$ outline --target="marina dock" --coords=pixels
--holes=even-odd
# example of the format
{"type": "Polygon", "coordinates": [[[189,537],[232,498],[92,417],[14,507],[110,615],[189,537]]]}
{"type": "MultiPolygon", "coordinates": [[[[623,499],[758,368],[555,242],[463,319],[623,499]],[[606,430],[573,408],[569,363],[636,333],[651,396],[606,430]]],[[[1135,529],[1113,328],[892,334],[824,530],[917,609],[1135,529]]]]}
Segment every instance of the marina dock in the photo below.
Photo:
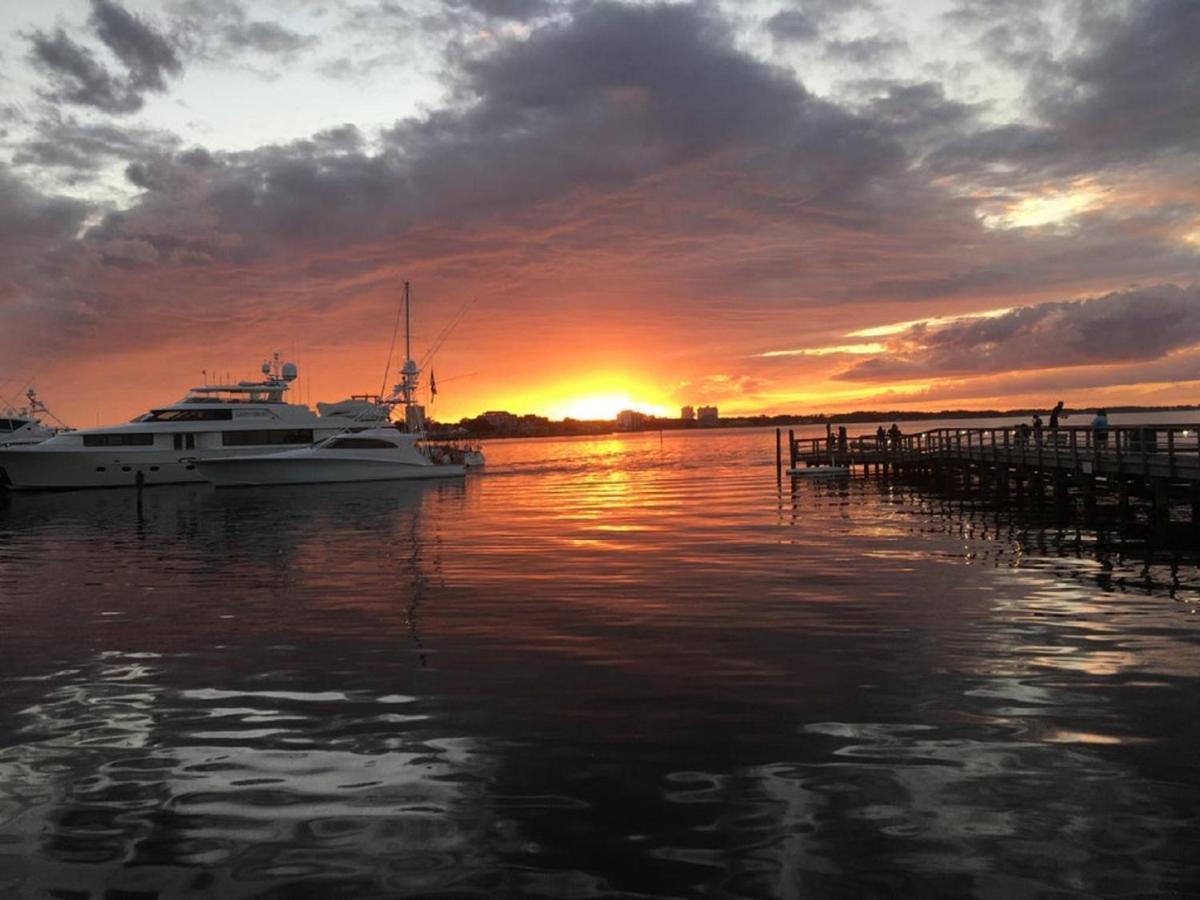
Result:
{"type": "Polygon", "coordinates": [[[1109,427],[1100,433],[1088,427],[1044,429],[1039,432],[1016,426],[985,428],[939,428],[882,440],[875,435],[797,438],[790,429],[785,437],[776,429],[776,476],[811,477],[839,470],[884,476],[927,478],[958,484],[963,490],[992,490],[1019,500],[1051,496],[1062,505],[1078,497],[1086,514],[1112,497],[1121,516],[1132,516],[1132,503],[1145,508],[1156,522],[1170,522],[1175,507],[1189,506],[1192,524],[1200,524],[1200,432],[1195,424],[1150,424],[1109,427]]]}

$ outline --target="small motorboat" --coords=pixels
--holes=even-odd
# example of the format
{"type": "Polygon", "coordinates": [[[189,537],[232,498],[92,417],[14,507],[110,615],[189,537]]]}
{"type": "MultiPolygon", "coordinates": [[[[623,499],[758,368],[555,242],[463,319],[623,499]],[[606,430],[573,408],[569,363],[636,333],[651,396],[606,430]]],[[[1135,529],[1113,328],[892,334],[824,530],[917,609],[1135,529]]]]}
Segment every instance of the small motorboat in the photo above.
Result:
{"type": "Polygon", "coordinates": [[[464,476],[467,468],[467,451],[449,444],[426,443],[420,434],[403,432],[394,427],[377,427],[336,435],[307,447],[279,452],[195,459],[195,465],[203,477],[219,487],[381,481],[464,476]]]}

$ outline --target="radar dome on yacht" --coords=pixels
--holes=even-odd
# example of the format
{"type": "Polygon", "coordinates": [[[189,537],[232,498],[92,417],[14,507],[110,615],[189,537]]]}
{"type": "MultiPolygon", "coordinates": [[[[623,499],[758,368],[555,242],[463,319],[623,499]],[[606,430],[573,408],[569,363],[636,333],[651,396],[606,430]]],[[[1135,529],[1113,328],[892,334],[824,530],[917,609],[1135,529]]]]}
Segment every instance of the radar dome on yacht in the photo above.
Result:
{"type": "Polygon", "coordinates": [[[265,375],[269,375],[271,371],[271,365],[269,361],[263,361],[261,368],[261,372],[265,375]]]}
{"type": "Polygon", "coordinates": [[[284,380],[289,382],[296,379],[298,376],[298,369],[296,364],[292,362],[287,362],[282,365],[281,375],[284,380]]]}

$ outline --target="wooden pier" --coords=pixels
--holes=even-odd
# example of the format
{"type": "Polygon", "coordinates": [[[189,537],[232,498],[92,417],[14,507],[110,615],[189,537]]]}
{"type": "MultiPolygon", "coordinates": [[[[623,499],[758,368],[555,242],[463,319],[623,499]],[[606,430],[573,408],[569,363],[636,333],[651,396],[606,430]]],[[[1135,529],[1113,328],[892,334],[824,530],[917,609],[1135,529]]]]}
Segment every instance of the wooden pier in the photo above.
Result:
{"type": "Polygon", "coordinates": [[[777,476],[806,477],[820,474],[829,466],[884,476],[921,476],[960,483],[963,489],[986,488],[1021,499],[1051,493],[1060,503],[1081,496],[1085,511],[1094,510],[1099,498],[1115,497],[1119,514],[1129,515],[1131,499],[1147,504],[1155,521],[1169,522],[1173,506],[1189,505],[1193,524],[1200,524],[1200,426],[1193,424],[1116,425],[1099,432],[1085,426],[1036,430],[1015,426],[988,428],[939,428],[882,440],[875,435],[796,438],[791,430],[785,439],[777,428],[776,452],[777,476]]]}

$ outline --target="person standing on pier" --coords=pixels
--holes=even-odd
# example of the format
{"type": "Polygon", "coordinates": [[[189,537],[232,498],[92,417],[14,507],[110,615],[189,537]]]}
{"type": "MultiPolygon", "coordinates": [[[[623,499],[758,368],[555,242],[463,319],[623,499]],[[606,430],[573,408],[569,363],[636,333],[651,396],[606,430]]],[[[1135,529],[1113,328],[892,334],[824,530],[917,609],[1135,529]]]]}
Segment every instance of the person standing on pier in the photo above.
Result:
{"type": "Polygon", "coordinates": [[[901,430],[897,424],[893,423],[888,430],[887,434],[893,447],[899,448],[900,442],[902,435],[901,430]]]}
{"type": "Polygon", "coordinates": [[[1060,417],[1065,418],[1067,417],[1063,410],[1064,403],[1060,399],[1050,413],[1049,418],[1049,426],[1052,431],[1058,430],[1060,417]]]}
{"type": "Polygon", "coordinates": [[[1106,409],[1100,408],[1097,412],[1091,423],[1095,445],[1097,448],[1102,449],[1107,446],[1108,432],[1108,421],[1106,409]]]}
{"type": "Polygon", "coordinates": [[[887,432],[886,434],[885,430],[881,424],[877,429],[876,433],[877,449],[882,450],[886,448],[887,432]]]}
{"type": "Polygon", "coordinates": [[[1040,446],[1042,442],[1043,422],[1039,414],[1033,414],[1032,429],[1035,444],[1040,446]]]}

